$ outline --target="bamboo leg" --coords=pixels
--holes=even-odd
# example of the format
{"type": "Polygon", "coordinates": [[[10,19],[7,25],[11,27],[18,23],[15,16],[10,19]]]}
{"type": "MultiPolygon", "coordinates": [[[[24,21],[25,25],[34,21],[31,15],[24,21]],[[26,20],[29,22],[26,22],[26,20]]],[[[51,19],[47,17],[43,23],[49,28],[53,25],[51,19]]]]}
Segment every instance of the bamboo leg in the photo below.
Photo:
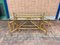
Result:
{"type": "Polygon", "coordinates": [[[8,21],[8,23],[9,33],[12,37],[12,29],[10,23],[10,21],[8,21]]]}
{"type": "Polygon", "coordinates": [[[8,21],[8,26],[10,33],[12,30],[10,25],[10,21],[8,21]]]}
{"type": "Polygon", "coordinates": [[[47,34],[47,27],[46,29],[44,25],[46,25],[42,22],[40,26],[41,29],[44,30],[44,33],[47,34]],[[43,27],[42,28],[42,26],[43,26],[43,27]]]}

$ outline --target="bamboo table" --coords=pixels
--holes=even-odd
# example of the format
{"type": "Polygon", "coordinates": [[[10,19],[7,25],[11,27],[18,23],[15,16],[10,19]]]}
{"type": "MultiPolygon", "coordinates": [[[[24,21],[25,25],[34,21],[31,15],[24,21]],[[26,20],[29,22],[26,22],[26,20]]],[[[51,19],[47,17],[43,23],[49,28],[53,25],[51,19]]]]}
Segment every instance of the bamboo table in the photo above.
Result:
{"type": "Polygon", "coordinates": [[[8,24],[8,26],[10,30],[10,32],[13,32],[17,30],[26,29],[32,29],[37,30],[37,29],[41,30],[46,34],[47,34],[47,30],[48,31],[46,26],[49,26],[51,23],[48,21],[44,21],[43,18],[44,20],[44,16],[34,15],[36,16],[32,15],[27,15],[25,16],[14,14],[14,20],[13,21],[9,21],[8,24]],[[40,18],[42,20],[30,20],[33,18],[40,18]],[[25,20],[21,20],[17,21],[18,19],[19,18],[27,18],[25,20]]]}

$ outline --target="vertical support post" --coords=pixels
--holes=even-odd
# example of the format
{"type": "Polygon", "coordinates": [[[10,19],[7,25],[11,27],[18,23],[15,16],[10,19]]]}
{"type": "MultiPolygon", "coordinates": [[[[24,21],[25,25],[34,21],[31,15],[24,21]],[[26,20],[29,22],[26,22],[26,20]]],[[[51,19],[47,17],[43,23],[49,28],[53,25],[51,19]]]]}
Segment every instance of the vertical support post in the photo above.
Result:
{"type": "Polygon", "coordinates": [[[56,18],[55,19],[57,20],[59,15],[60,7],[60,2],[58,8],[56,15],[56,18]]]}
{"type": "Polygon", "coordinates": [[[5,7],[6,11],[7,18],[10,18],[9,15],[8,7],[7,2],[7,0],[4,0],[5,7]]]}

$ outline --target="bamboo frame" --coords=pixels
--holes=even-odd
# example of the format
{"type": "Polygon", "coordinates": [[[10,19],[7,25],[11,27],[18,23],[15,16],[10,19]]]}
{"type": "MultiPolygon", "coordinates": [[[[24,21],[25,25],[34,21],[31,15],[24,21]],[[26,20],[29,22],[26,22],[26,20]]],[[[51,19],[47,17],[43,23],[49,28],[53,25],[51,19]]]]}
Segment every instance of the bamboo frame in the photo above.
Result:
{"type": "MultiPolygon", "coordinates": [[[[20,25],[20,24],[15,23],[15,21],[10,22],[9,20],[8,25],[8,26],[11,33],[14,32],[18,29],[29,29],[40,30],[43,31],[46,35],[48,31],[46,27],[45,26],[45,22],[48,26],[52,24],[48,24],[50,23],[47,21],[42,21],[42,22],[38,24],[37,22],[37,24],[33,21],[30,20],[31,23],[35,25],[23,25],[27,22],[26,21],[20,25]],[[24,28],[21,26],[29,26],[27,27],[32,26],[37,26],[33,28],[26,28],[28,27],[24,28]],[[12,28],[11,26],[12,24],[12,28]],[[16,24],[16,28],[15,26],[16,24]],[[43,28],[42,26],[43,24],[43,28]]],[[[40,21],[39,20],[39,22],[40,22],[40,21]]]]}
{"type": "MultiPolygon", "coordinates": [[[[22,18],[27,18],[27,20],[20,25],[20,24],[18,24],[16,23],[16,20],[18,20],[18,18],[21,18],[21,16],[19,16],[17,17],[17,15],[14,14],[14,20],[11,22],[10,21],[8,22],[8,26],[10,30],[10,32],[13,32],[16,31],[17,29],[34,29],[35,30],[36,29],[42,30],[46,35],[48,31],[47,28],[45,26],[46,23],[48,26],[52,24],[49,21],[44,21],[42,20],[42,22],[41,22],[38,20],[39,21],[39,24],[37,23],[37,20],[35,24],[34,20],[30,20],[31,18],[40,18],[40,19],[44,19],[44,16],[24,16],[24,17],[22,17],[22,18]],[[35,28],[28,28],[26,27],[26,28],[22,28],[22,26],[24,26],[25,23],[26,23],[26,21],[28,21],[29,20],[31,23],[34,24],[34,26],[37,26],[35,28]],[[11,27],[11,25],[13,26],[11,27]],[[15,25],[17,26],[15,27],[15,25]],[[37,23],[37,24],[36,24],[37,23]],[[43,27],[42,27],[43,26],[43,27]],[[37,28],[36,28],[37,27],[37,28]]],[[[28,25],[28,26],[31,26],[31,25],[28,25]]],[[[25,26],[27,26],[26,24],[25,26]]],[[[21,23],[21,22],[20,22],[21,23]]]]}

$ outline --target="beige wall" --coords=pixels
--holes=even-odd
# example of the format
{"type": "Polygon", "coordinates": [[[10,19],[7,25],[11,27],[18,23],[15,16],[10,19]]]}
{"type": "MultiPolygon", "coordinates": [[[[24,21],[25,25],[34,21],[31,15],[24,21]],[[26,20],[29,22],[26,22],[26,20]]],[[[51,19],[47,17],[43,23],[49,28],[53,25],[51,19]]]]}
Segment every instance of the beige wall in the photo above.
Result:
{"type": "Polygon", "coordinates": [[[59,0],[7,0],[8,5],[10,14],[12,15],[13,12],[23,12],[23,13],[27,12],[32,13],[44,13],[45,11],[46,15],[56,15],[57,10],[59,2],[59,0]]]}
{"type": "Polygon", "coordinates": [[[59,1],[60,3],[60,0],[59,1]]]}

